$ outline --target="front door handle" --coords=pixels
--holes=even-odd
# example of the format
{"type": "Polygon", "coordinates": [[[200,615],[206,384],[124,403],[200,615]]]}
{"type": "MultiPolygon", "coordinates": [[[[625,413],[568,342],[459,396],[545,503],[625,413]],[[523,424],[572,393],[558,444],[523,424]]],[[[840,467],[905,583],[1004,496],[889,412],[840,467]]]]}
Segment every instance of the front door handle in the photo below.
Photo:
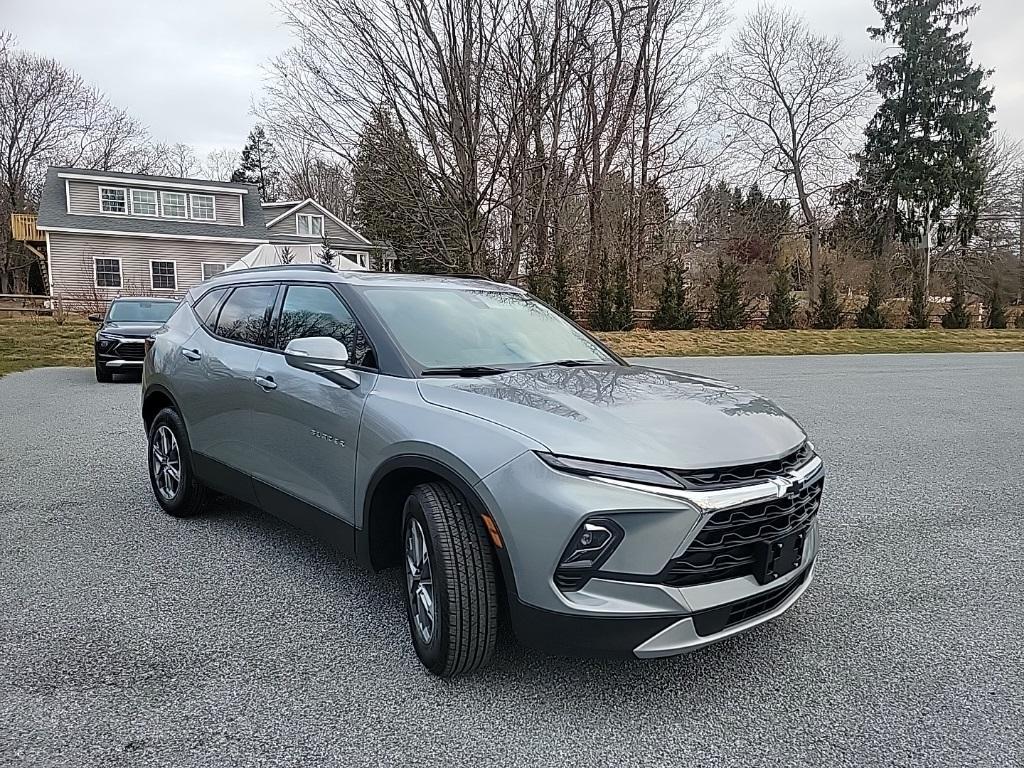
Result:
{"type": "Polygon", "coordinates": [[[266,377],[256,376],[254,380],[264,391],[270,391],[276,389],[277,385],[272,377],[266,377]]]}
{"type": "Polygon", "coordinates": [[[198,349],[182,349],[181,354],[186,358],[191,361],[197,361],[201,359],[202,355],[198,349]]]}

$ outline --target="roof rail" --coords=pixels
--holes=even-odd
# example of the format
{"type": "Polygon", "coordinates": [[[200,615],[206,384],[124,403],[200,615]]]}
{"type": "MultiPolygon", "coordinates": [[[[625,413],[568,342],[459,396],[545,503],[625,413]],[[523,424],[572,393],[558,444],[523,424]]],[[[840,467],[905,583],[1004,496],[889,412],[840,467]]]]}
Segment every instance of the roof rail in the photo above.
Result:
{"type": "Polygon", "coordinates": [[[291,270],[313,271],[333,273],[337,271],[330,266],[325,264],[313,264],[306,263],[302,264],[288,264],[268,265],[253,267],[249,267],[238,270],[231,270],[231,272],[267,272],[291,270]]]}
{"type": "Polygon", "coordinates": [[[497,282],[491,278],[482,275],[467,273],[458,273],[450,272],[448,273],[433,273],[423,274],[422,276],[428,277],[432,276],[437,277],[453,277],[482,280],[490,282],[497,282]]]}

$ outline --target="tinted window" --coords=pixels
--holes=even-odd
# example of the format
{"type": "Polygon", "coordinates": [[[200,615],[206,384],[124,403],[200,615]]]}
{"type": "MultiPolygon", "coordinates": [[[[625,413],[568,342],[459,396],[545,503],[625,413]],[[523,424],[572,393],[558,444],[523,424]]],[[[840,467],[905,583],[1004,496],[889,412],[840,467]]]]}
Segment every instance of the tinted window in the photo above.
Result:
{"type": "Polygon", "coordinates": [[[230,340],[253,344],[263,344],[270,313],[276,297],[277,285],[242,286],[234,290],[221,309],[215,331],[218,335],[230,340]]]}
{"type": "Polygon", "coordinates": [[[375,368],[372,352],[367,341],[347,308],[330,288],[321,286],[290,286],[287,290],[278,326],[277,344],[280,349],[284,349],[290,341],[295,339],[322,336],[332,337],[347,345],[350,364],[375,368]]]}
{"type": "Polygon", "coordinates": [[[212,323],[211,315],[216,308],[220,300],[226,291],[226,288],[222,288],[211,291],[206,294],[195,304],[193,308],[200,322],[209,327],[212,323]]]}
{"type": "Polygon", "coordinates": [[[166,321],[174,311],[178,302],[134,300],[115,300],[109,307],[106,318],[108,321],[125,322],[161,323],[166,321]]]}

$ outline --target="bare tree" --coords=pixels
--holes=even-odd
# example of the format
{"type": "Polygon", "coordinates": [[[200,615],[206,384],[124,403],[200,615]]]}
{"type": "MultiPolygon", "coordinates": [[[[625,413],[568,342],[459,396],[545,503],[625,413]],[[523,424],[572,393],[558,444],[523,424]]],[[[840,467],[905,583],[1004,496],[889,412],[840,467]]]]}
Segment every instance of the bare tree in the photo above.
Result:
{"type": "Polygon", "coordinates": [[[218,181],[229,181],[233,173],[240,163],[240,151],[224,148],[208,152],[204,165],[203,172],[206,178],[218,181]]]}
{"type": "Polygon", "coordinates": [[[203,167],[195,151],[191,146],[180,142],[172,144],[158,143],[151,146],[149,151],[148,172],[154,174],[183,178],[198,177],[203,174],[203,167]]]}
{"type": "Polygon", "coordinates": [[[812,299],[816,296],[820,270],[821,212],[828,194],[848,173],[848,160],[866,103],[868,82],[845,54],[838,38],[821,37],[810,30],[801,16],[791,10],[762,5],[747,17],[719,64],[717,100],[723,116],[734,133],[735,147],[743,153],[756,174],[773,173],[784,189],[796,197],[809,237],[812,299]]]}

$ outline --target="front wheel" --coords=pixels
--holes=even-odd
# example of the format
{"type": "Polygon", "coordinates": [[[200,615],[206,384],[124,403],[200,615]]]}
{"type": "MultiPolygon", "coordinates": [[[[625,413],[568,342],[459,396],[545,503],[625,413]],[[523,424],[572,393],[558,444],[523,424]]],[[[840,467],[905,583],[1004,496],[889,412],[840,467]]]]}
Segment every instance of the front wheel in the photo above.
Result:
{"type": "Polygon", "coordinates": [[[97,359],[95,362],[95,373],[97,382],[102,383],[111,383],[113,380],[113,374],[105,367],[106,366],[97,359]]]}
{"type": "Polygon", "coordinates": [[[406,500],[403,512],[403,534],[407,613],[414,646],[421,661],[432,673],[447,678],[473,671],[485,665],[493,654],[497,631],[498,592],[494,554],[482,521],[459,492],[447,483],[417,485],[406,500]]]}
{"type": "Polygon", "coordinates": [[[177,517],[189,517],[204,511],[208,496],[207,488],[199,481],[194,470],[191,452],[184,424],[179,414],[172,408],[163,408],[153,420],[148,433],[148,462],[151,485],[158,502],[167,513],[177,517]]]}

